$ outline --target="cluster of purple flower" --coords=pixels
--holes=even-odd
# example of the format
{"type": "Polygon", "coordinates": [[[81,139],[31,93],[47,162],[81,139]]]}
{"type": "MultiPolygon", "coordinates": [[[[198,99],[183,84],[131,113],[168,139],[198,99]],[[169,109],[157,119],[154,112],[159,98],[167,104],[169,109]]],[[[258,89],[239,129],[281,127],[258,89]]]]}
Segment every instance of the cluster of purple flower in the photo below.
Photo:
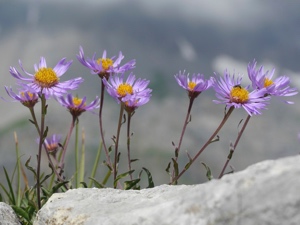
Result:
{"type": "MultiPolygon", "coordinates": [[[[191,81],[189,78],[189,74],[181,73],[175,75],[176,80],[180,86],[187,90],[190,98],[195,98],[202,92],[211,87],[213,87],[216,93],[216,97],[220,100],[214,100],[215,103],[220,104],[225,104],[230,107],[238,108],[243,107],[250,116],[252,115],[261,114],[261,110],[266,109],[266,107],[269,102],[271,96],[290,96],[295,95],[298,93],[296,89],[289,86],[290,81],[288,77],[282,76],[272,80],[274,73],[274,68],[269,74],[269,71],[264,72],[264,67],[262,66],[258,69],[256,69],[256,62],[254,59],[253,63],[248,63],[248,76],[252,84],[253,91],[249,92],[250,86],[242,87],[242,78],[239,74],[235,79],[235,75],[230,76],[229,72],[225,69],[224,77],[217,78],[217,75],[207,80],[200,74],[193,74],[191,81]]],[[[286,101],[289,105],[294,102],[286,101]]]]}
{"type": "MultiPolygon", "coordinates": [[[[101,58],[96,58],[96,53],[90,58],[85,58],[84,52],[81,46],[77,58],[80,63],[89,69],[91,73],[99,76],[101,80],[102,90],[100,100],[97,96],[90,104],[86,104],[86,97],[79,98],[68,92],[76,90],[83,81],[81,77],[75,78],[64,82],[60,81],[61,76],[70,68],[72,61],[68,61],[64,58],[60,60],[54,68],[47,67],[45,58],[41,57],[39,64],[34,66],[34,73],[32,74],[26,71],[19,60],[19,64],[22,71],[27,76],[23,76],[15,67],[10,67],[10,72],[13,77],[17,79],[17,83],[20,88],[18,93],[14,92],[11,87],[5,87],[6,91],[10,97],[32,110],[40,98],[45,107],[45,100],[52,97],[58,101],[62,106],[67,108],[73,117],[73,122],[66,142],[63,147],[59,144],[61,136],[55,134],[45,139],[44,145],[48,152],[56,152],[57,148],[61,146],[64,151],[60,165],[63,170],[64,155],[75,121],[84,111],[92,111],[99,108],[99,119],[101,136],[106,154],[108,167],[114,171],[114,182],[116,183],[118,156],[118,137],[115,143],[115,161],[112,163],[107,149],[104,140],[102,125],[103,89],[106,88],[108,94],[114,98],[121,107],[120,120],[122,117],[123,110],[126,110],[129,118],[137,108],[149,102],[151,95],[152,89],[148,88],[149,80],[138,78],[131,72],[125,79],[125,73],[135,68],[135,60],[131,60],[123,65],[120,64],[124,57],[121,51],[117,57],[107,58],[107,52],[104,51],[101,58]]],[[[226,69],[223,77],[214,76],[207,79],[200,73],[192,75],[191,80],[188,73],[180,72],[174,76],[179,85],[186,90],[190,99],[190,104],[185,123],[178,146],[176,147],[175,156],[173,160],[175,172],[179,151],[194,99],[198,97],[202,92],[212,87],[215,90],[217,99],[213,101],[218,104],[224,104],[230,108],[226,114],[229,116],[234,108],[244,108],[248,115],[246,122],[241,130],[244,130],[248,122],[249,118],[253,115],[261,114],[261,110],[266,109],[272,96],[292,96],[298,93],[296,89],[289,86],[290,82],[289,77],[283,76],[273,79],[274,70],[264,72],[264,67],[256,68],[256,60],[248,64],[248,76],[252,84],[245,87],[241,84],[243,78],[239,75],[232,75],[232,77],[226,69]],[[252,85],[252,91],[249,90],[252,85]]],[[[223,121],[209,140],[199,151],[190,163],[194,161],[211,141],[224,124],[229,117],[224,117],[223,121]]],[[[186,167],[180,174],[173,172],[172,177],[172,183],[176,181],[185,171],[189,167],[186,167]]],[[[129,172],[131,170],[130,149],[128,145],[129,172]]],[[[41,138],[43,134],[43,130],[37,127],[41,138]]],[[[121,122],[119,122],[118,133],[117,138],[119,135],[121,122]]],[[[241,132],[236,142],[236,146],[242,133],[241,132]]],[[[223,173],[227,164],[226,163],[220,177],[223,173]]],[[[40,146],[41,149],[42,142],[39,140],[40,146]]],[[[289,101],[285,102],[289,104],[293,103],[289,101]]],[[[129,140],[130,134],[127,135],[129,140]]]]}
{"type": "MultiPolygon", "coordinates": [[[[46,99],[53,97],[64,107],[68,109],[72,116],[77,118],[82,113],[86,111],[92,111],[99,107],[99,100],[98,96],[89,104],[86,103],[86,97],[80,98],[74,96],[68,92],[77,89],[84,80],[80,77],[65,81],[60,81],[61,76],[70,68],[72,61],[66,61],[66,58],[61,59],[54,68],[48,67],[45,58],[41,57],[39,64],[34,66],[34,74],[27,72],[19,60],[19,64],[22,71],[27,76],[23,76],[15,67],[10,67],[10,72],[13,77],[17,79],[17,85],[20,87],[18,93],[14,92],[12,88],[5,86],[7,94],[16,101],[20,102],[25,106],[32,109],[38,101],[39,97],[43,95],[46,99]]],[[[143,79],[136,79],[132,72],[125,81],[125,73],[135,67],[135,60],[131,60],[123,65],[120,65],[124,57],[121,51],[117,57],[107,58],[107,54],[105,50],[101,58],[96,58],[96,53],[90,58],[85,58],[83,49],[81,46],[77,58],[80,63],[90,69],[92,74],[97,74],[102,80],[106,87],[108,93],[119,103],[124,103],[126,110],[132,112],[138,107],[147,103],[150,99],[152,90],[147,87],[150,81],[143,79]]]]}

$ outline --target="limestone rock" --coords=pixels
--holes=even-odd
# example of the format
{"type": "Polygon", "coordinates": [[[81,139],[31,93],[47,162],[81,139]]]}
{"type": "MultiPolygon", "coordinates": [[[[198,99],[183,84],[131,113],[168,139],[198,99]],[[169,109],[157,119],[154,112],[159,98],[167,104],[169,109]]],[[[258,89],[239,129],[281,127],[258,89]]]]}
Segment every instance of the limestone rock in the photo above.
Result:
{"type": "Polygon", "coordinates": [[[121,225],[125,224],[140,225],[180,225],[184,224],[191,225],[251,225],[255,224],[264,225],[300,225],[300,156],[295,156],[282,159],[265,161],[251,166],[243,171],[224,176],[221,180],[213,180],[203,184],[195,185],[183,185],[173,186],[163,185],[150,189],[145,189],[138,191],[133,190],[127,191],[111,189],[78,189],[70,190],[65,193],[54,194],[39,212],[34,225],[52,224],[59,225],[77,225],[81,224],[88,225],[121,225]]]}
{"type": "Polygon", "coordinates": [[[0,225],[20,225],[19,221],[15,213],[11,207],[5,203],[4,202],[0,202],[0,225]]]}

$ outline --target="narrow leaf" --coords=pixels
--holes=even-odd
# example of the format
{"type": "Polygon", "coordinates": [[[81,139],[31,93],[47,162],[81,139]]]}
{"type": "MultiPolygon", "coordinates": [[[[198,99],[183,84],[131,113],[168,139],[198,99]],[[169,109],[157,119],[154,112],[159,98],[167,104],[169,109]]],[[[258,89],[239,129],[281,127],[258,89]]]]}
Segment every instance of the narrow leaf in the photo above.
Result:
{"type": "Polygon", "coordinates": [[[114,186],[116,186],[118,181],[123,178],[133,173],[134,171],[135,170],[131,170],[129,171],[124,173],[117,176],[114,182],[114,186]]]}
{"type": "Polygon", "coordinates": [[[91,179],[93,182],[95,186],[95,187],[100,188],[104,188],[106,187],[102,184],[98,182],[98,181],[91,177],[88,178],[91,179]]]}
{"type": "Polygon", "coordinates": [[[6,167],[3,167],[5,174],[5,175],[9,189],[11,196],[12,204],[15,205],[16,205],[15,197],[14,195],[14,191],[12,187],[12,185],[7,172],[5,168],[6,167]]]}
{"type": "Polygon", "coordinates": [[[18,207],[14,205],[10,206],[12,207],[16,214],[25,219],[29,222],[30,220],[30,218],[28,214],[25,210],[20,207],[18,207]]]}
{"type": "Polygon", "coordinates": [[[170,175],[171,175],[170,172],[170,170],[171,162],[169,162],[166,169],[164,170],[170,175]]]}
{"type": "Polygon", "coordinates": [[[124,183],[124,189],[127,190],[132,189],[134,187],[136,187],[134,186],[140,182],[140,179],[134,179],[136,180],[126,181],[124,183]]]}
{"type": "Polygon", "coordinates": [[[142,169],[145,171],[148,177],[148,187],[146,188],[153,188],[154,187],[154,183],[152,177],[152,176],[149,170],[144,167],[142,169]]]}
{"type": "Polygon", "coordinates": [[[35,179],[37,176],[36,172],[33,167],[29,166],[29,163],[31,159],[31,157],[28,157],[30,158],[26,161],[25,165],[27,169],[31,171],[34,175],[35,179]]]}
{"type": "Polygon", "coordinates": [[[134,162],[140,160],[138,159],[131,159],[130,162],[134,162]]]}
{"type": "Polygon", "coordinates": [[[208,179],[208,180],[212,180],[213,178],[211,171],[212,170],[208,167],[210,166],[207,166],[204,162],[200,163],[205,167],[206,171],[207,171],[206,176],[208,179]]]}

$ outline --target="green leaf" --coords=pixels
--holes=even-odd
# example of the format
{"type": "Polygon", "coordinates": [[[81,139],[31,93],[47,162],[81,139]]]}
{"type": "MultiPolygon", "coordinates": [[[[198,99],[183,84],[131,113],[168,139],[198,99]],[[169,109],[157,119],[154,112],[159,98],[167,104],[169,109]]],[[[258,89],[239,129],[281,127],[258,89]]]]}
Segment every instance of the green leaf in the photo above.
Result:
{"type": "Polygon", "coordinates": [[[185,166],[185,170],[188,170],[192,163],[192,161],[189,161],[185,166]]]}
{"type": "Polygon", "coordinates": [[[26,219],[29,223],[30,219],[30,218],[28,214],[23,208],[15,206],[15,205],[10,206],[12,207],[16,214],[20,217],[26,219]]]}
{"type": "Polygon", "coordinates": [[[138,159],[131,159],[130,162],[134,162],[140,160],[138,159]]]}
{"type": "Polygon", "coordinates": [[[69,182],[70,181],[65,181],[58,183],[54,186],[52,188],[52,193],[56,193],[59,188],[60,188],[69,182]]]}
{"type": "Polygon", "coordinates": [[[210,144],[214,142],[218,142],[220,139],[219,135],[216,135],[216,137],[210,141],[210,144]]]}
{"type": "Polygon", "coordinates": [[[211,170],[204,162],[200,163],[205,167],[206,171],[207,171],[206,176],[208,179],[208,180],[212,180],[213,178],[211,171],[211,170]]]}
{"type": "Polygon", "coordinates": [[[83,188],[88,188],[87,184],[85,182],[81,182],[79,183],[83,185],[83,188]]]}
{"type": "Polygon", "coordinates": [[[40,182],[40,184],[42,184],[50,177],[54,174],[54,172],[51,166],[49,166],[52,170],[50,174],[46,175],[40,182]]]}
{"type": "Polygon", "coordinates": [[[95,186],[95,187],[100,188],[104,188],[106,187],[93,178],[89,177],[89,180],[90,178],[93,182],[95,186]]]}
{"type": "Polygon", "coordinates": [[[117,176],[114,182],[114,187],[116,187],[118,181],[123,178],[133,173],[134,171],[135,170],[131,170],[129,171],[124,173],[117,176]]]}
{"type": "Polygon", "coordinates": [[[149,170],[144,167],[142,169],[145,171],[148,177],[148,187],[146,188],[153,188],[154,187],[154,183],[152,177],[152,176],[149,170]]]}
{"type": "Polygon", "coordinates": [[[169,162],[166,169],[164,170],[171,176],[170,170],[171,162],[169,162]]]}
{"type": "Polygon", "coordinates": [[[12,201],[12,200],[7,189],[0,183],[0,185],[3,190],[6,194],[10,201],[11,203],[12,201]]]}
{"type": "Polygon", "coordinates": [[[43,187],[41,187],[41,191],[44,193],[42,194],[48,198],[52,195],[52,192],[43,187]]]}
{"type": "MultiPolygon", "coordinates": [[[[126,181],[124,183],[124,189],[127,190],[131,189],[137,184],[140,182],[140,179],[134,179],[136,180],[126,181]]],[[[136,189],[135,187],[134,189],[136,189]]]]}
{"type": "Polygon", "coordinates": [[[46,137],[47,137],[48,131],[48,126],[46,126],[46,128],[44,132],[42,138],[43,138],[43,142],[46,137]]]}
{"type": "Polygon", "coordinates": [[[175,157],[178,158],[178,154],[179,150],[177,146],[175,149],[175,157]]]}
{"type": "Polygon", "coordinates": [[[108,164],[104,159],[103,164],[107,166],[110,171],[114,171],[113,170],[109,164],[108,164]]]}
{"type": "Polygon", "coordinates": [[[31,171],[34,175],[35,178],[37,178],[37,175],[35,169],[33,167],[29,166],[29,163],[31,159],[31,157],[28,157],[30,158],[26,161],[25,165],[27,169],[31,171]]]}
{"type": "Polygon", "coordinates": [[[16,199],[15,201],[14,191],[12,187],[12,185],[7,172],[5,168],[6,167],[3,167],[5,174],[5,175],[9,189],[9,191],[11,195],[8,195],[12,198],[10,198],[12,202],[12,205],[16,205],[16,199]]]}
{"type": "MultiPolygon", "coordinates": [[[[174,172],[174,177],[177,177],[179,173],[178,165],[177,161],[173,158],[172,157],[174,172]]],[[[177,179],[174,184],[177,185],[177,179]]]]}

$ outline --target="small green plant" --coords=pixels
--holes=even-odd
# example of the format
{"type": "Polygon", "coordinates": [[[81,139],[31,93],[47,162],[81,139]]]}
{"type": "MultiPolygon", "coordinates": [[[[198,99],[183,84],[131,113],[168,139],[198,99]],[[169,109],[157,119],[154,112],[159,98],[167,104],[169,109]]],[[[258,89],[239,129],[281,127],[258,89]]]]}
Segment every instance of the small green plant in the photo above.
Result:
{"type": "MultiPolygon", "coordinates": [[[[72,63],[64,58],[60,60],[54,68],[47,67],[45,58],[41,57],[40,62],[34,66],[34,73],[30,73],[25,70],[20,62],[20,67],[27,77],[23,76],[14,66],[10,68],[11,75],[16,78],[20,87],[19,93],[15,93],[11,87],[5,87],[9,96],[29,109],[31,117],[30,122],[35,126],[37,133],[37,158],[36,169],[31,164],[31,158],[27,159],[25,166],[21,164],[17,137],[15,133],[16,153],[16,167],[11,175],[3,168],[7,184],[1,184],[0,200],[10,204],[19,217],[22,224],[32,224],[37,212],[54,193],[61,192],[80,187],[87,188],[94,187],[101,188],[112,187],[126,190],[131,189],[141,189],[142,175],[146,175],[147,186],[144,188],[153,188],[154,184],[150,170],[144,167],[135,170],[134,163],[137,159],[131,157],[131,138],[133,134],[131,130],[132,120],[138,108],[149,102],[152,90],[148,87],[150,80],[137,78],[131,71],[126,79],[125,74],[135,68],[135,60],[131,60],[123,65],[120,64],[124,57],[120,51],[118,57],[107,58],[105,50],[101,58],[97,58],[95,53],[92,58],[85,58],[83,49],[81,46],[76,59],[93,73],[99,81],[100,91],[100,98],[96,97],[89,105],[85,97],[81,98],[73,95],[69,92],[76,90],[83,81],[81,77],[65,81],[60,80],[62,75],[68,70],[72,63]],[[98,118],[99,126],[99,147],[95,156],[90,176],[86,177],[85,150],[85,135],[84,130],[79,136],[79,119],[81,114],[87,111],[94,113],[99,110],[98,118]],[[51,128],[47,124],[48,99],[54,98],[61,106],[67,108],[71,116],[70,125],[64,140],[61,134],[50,134],[51,128]],[[103,116],[105,91],[118,102],[120,110],[116,128],[116,134],[111,138],[112,143],[108,144],[108,140],[104,137],[103,116]],[[66,177],[65,157],[74,129],[75,131],[75,146],[74,155],[75,171],[72,177],[66,177]],[[126,129],[127,169],[120,172],[119,166],[121,155],[120,144],[122,127],[126,124],[126,129]],[[105,158],[101,170],[105,170],[105,175],[101,181],[95,179],[103,149],[105,158]],[[49,170],[42,172],[42,154],[47,155],[49,170]],[[37,102],[40,104],[40,121],[37,120],[36,111],[37,102]],[[29,178],[26,171],[30,173],[35,183],[29,184],[29,178]]],[[[182,88],[187,91],[189,102],[178,144],[172,143],[174,149],[174,156],[167,165],[166,171],[171,179],[167,182],[171,185],[177,185],[180,178],[192,165],[209,145],[219,140],[218,134],[236,108],[244,108],[247,113],[245,121],[240,121],[241,127],[234,143],[230,145],[230,152],[218,178],[222,178],[250,119],[254,115],[259,115],[264,108],[268,105],[272,96],[291,96],[297,94],[296,89],[289,87],[289,78],[282,76],[272,81],[274,70],[270,72],[264,72],[262,67],[256,70],[256,61],[248,64],[248,74],[252,84],[252,91],[250,91],[250,85],[244,88],[241,83],[241,76],[231,76],[227,70],[224,73],[224,77],[214,76],[207,79],[200,73],[190,76],[184,72],[175,75],[175,79],[182,88]],[[213,101],[218,104],[225,104],[224,116],[219,125],[193,157],[187,152],[188,163],[183,166],[179,165],[180,151],[187,126],[192,120],[191,114],[193,105],[200,94],[210,88],[214,88],[218,100],[213,101]]],[[[213,173],[208,165],[202,162],[209,180],[213,179],[213,173]]]]}

